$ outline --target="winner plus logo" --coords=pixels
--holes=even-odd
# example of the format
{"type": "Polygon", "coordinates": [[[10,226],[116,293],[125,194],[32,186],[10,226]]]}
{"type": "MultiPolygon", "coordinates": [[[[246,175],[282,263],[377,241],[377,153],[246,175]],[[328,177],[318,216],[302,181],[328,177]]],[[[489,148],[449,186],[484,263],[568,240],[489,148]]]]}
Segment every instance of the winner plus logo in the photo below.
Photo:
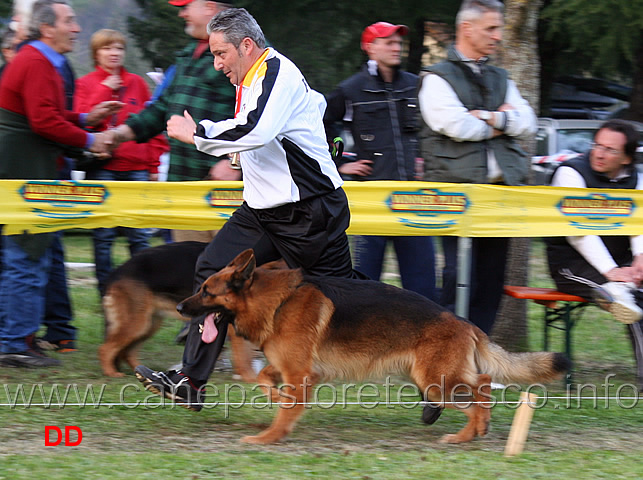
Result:
{"type": "Polygon", "coordinates": [[[393,212],[414,215],[414,219],[399,218],[401,222],[407,226],[413,228],[438,229],[454,226],[458,220],[448,217],[463,215],[470,206],[470,201],[464,193],[458,192],[445,192],[438,189],[420,189],[413,191],[394,191],[387,200],[387,206],[393,212]]]}
{"type": "Polygon", "coordinates": [[[218,211],[218,215],[224,218],[229,218],[236,209],[243,203],[243,188],[228,188],[226,189],[223,188],[210,190],[206,196],[206,201],[208,205],[218,211]]]}
{"type": "Polygon", "coordinates": [[[27,181],[18,191],[24,201],[34,205],[33,212],[39,217],[55,219],[71,219],[75,220],[88,217],[93,214],[89,208],[104,203],[109,194],[107,188],[102,184],[79,183],[72,181],[27,181]]]}
{"type": "Polygon", "coordinates": [[[608,194],[590,194],[586,196],[574,196],[564,197],[557,205],[558,210],[566,217],[570,217],[570,225],[580,229],[595,230],[612,230],[621,228],[623,225],[622,219],[632,216],[636,207],[634,200],[628,197],[615,197],[608,194]]]}

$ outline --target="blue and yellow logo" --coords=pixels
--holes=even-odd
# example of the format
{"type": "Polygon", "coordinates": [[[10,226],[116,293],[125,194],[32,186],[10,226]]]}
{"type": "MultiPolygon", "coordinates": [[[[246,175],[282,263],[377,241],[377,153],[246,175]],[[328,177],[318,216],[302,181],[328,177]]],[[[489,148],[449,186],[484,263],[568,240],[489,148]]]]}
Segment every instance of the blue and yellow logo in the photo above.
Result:
{"type": "Polygon", "coordinates": [[[33,209],[33,213],[43,218],[64,218],[75,219],[88,217],[93,213],[87,207],[103,204],[109,195],[107,188],[102,184],[79,183],[72,181],[39,181],[35,180],[27,182],[17,191],[26,203],[44,204],[43,207],[33,209]],[[84,209],[79,211],[78,207],[84,209]]]}
{"type": "Polygon", "coordinates": [[[629,217],[633,215],[636,205],[633,199],[629,197],[613,197],[608,194],[600,194],[594,193],[586,196],[575,196],[563,197],[557,205],[557,207],[561,214],[567,217],[577,218],[577,220],[570,220],[570,225],[580,229],[599,230],[611,230],[621,228],[624,224],[620,221],[613,221],[617,219],[629,217]]]}
{"type": "Polygon", "coordinates": [[[205,198],[207,203],[211,208],[218,209],[224,209],[224,212],[218,212],[218,215],[224,218],[229,218],[232,214],[243,202],[243,188],[222,188],[220,189],[213,189],[208,192],[205,198]]]}
{"type": "Polygon", "coordinates": [[[400,217],[400,222],[409,227],[435,229],[450,227],[456,224],[456,219],[444,219],[444,216],[461,215],[467,211],[470,205],[468,197],[463,192],[445,192],[438,189],[420,189],[413,191],[393,191],[386,202],[389,209],[393,212],[403,214],[410,214],[422,217],[424,221],[411,220],[400,217]],[[428,221],[429,218],[438,220],[436,221],[428,221]]]}

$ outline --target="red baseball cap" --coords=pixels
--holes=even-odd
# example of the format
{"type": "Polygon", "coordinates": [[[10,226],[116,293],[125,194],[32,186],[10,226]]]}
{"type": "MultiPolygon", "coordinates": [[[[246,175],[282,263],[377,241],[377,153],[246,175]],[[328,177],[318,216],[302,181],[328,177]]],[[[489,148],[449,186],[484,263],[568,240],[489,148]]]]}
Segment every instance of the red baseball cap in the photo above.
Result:
{"type": "Polygon", "coordinates": [[[363,50],[365,45],[372,43],[377,38],[385,38],[397,33],[403,36],[407,35],[409,31],[408,27],[404,25],[396,25],[386,22],[377,22],[365,28],[361,37],[361,45],[363,50]]]}
{"type": "MultiPolygon", "coordinates": [[[[182,7],[187,5],[193,1],[194,0],[169,0],[169,2],[168,3],[174,6],[177,6],[182,7]]],[[[223,3],[228,5],[232,5],[234,2],[234,0],[221,0],[223,1],[217,3],[223,3]]]]}

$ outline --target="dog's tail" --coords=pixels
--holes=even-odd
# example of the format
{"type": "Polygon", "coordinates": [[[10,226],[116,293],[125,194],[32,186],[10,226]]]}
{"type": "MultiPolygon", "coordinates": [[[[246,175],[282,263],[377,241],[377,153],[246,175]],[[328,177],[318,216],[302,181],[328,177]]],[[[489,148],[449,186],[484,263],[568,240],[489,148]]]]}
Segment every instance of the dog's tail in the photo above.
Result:
{"type": "Polygon", "coordinates": [[[479,373],[489,374],[494,382],[505,383],[545,383],[562,378],[571,366],[571,362],[563,353],[539,352],[517,353],[508,352],[498,345],[492,342],[483,334],[476,340],[476,361],[479,373]]]}

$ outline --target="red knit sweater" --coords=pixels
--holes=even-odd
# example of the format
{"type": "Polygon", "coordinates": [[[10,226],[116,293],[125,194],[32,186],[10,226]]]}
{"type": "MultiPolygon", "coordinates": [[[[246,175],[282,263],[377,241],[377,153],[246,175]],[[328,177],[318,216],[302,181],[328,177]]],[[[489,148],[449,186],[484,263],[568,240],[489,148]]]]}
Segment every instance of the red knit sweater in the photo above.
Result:
{"type": "MultiPolygon", "coordinates": [[[[96,132],[122,124],[130,115],[138,112],[144,108],[145,104],[150,98],[149,90],[144,80],[140,76],[127,72],[123,67],[120,73],[123,83],[121,90],[113,90],[101,84],[110,74],[98,66],[95,71],[77,79],[74,100],[74,110],[81,112],[89,111],[97,104],[103,101],[118,100],[125,103],[123,109],[113,117],[107,118],[99,125],[95,127],[96,132]]],[[[159,156],[164,152],[169,150],[169,146],[162,134],[145,143],[126,142],[119,146],[113,153],[112,159],[103,168],[116,171],[147,170],[151,173],[156,173],[159,163],[159,156]]]]}
{"type": "Polygon", "coordinates": [[[85,147],[89,135],[79,126],[79,114],[65,110],[64,88],[61,76],[52,64],[36,48],[25,44],[5,70],[0,85],[0,107],[26,117],[33,132],[52,141],[77,147],[85,147]]]}

